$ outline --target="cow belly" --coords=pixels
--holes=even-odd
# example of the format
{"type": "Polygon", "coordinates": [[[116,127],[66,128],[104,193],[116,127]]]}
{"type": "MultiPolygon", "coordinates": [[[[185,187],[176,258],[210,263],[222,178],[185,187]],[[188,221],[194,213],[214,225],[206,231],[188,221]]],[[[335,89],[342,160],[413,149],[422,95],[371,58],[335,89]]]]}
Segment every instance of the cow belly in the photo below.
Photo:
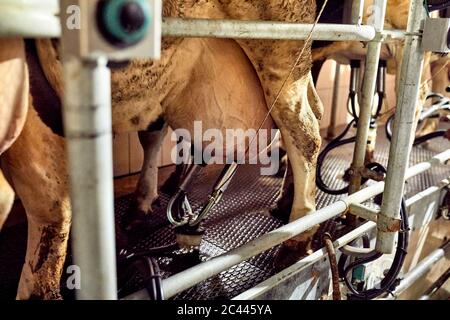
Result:
{"type": "MultiPolygon", "coordinates": [[[[189,132],[192,139],[214,140],[222,138],[223,153],[234,151],[247,147],[253,133],[261,126],[261,139],[265,136],[270,137],[274,126],[271,116],[266,117],[268,110],[263,91],[260,81],[251,63],[239,45],[234,40],[214,39],[191,39],[195,44],[203,48],[203,54],[194,67],[189,85],[175,100],[171,101],[171,106],[167,110],[165,117],[172,129],[183,129],[189,132]],[[245,146],[236,138],[233,143],[232,135],[243,135],[247,138],[241,141],[245,146]]],[[[203,141],[203,147],[210,145],[211,141],[203,141]]],[[[260,149],[264,146],[262,142],[260,149]]]]}
{"type": "Polygon", "coordinates": [[[28,105],[28,85],[27,68],[25,63],[23,41],[20,39],[0,39],[0,154],[4,152],[13,143],[20,133],[25,122],[28,105]]]}

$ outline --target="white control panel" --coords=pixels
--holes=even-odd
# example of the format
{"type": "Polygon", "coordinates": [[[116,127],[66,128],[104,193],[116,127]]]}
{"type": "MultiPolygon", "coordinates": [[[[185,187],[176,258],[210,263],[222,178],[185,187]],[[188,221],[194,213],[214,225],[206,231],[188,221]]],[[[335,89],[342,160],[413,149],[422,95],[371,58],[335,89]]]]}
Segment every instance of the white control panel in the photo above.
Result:
{"type": "Polygon", "coordinates": [[[85,58],[104,56],[111,60],[119,61],[134,58],[151,58],[156,59],[160,58],[161,44],[162,0],[62,0],[60,9],[63,40],[62,48],[65,55],[74,55],[85,58]]]}
{"type": "Polygon", "coordinates": [[[424,50],[433,52],[446,53],[450,52],[450,18],[426,18],[424,25],[423,38],[422,42],[424,50]]]}

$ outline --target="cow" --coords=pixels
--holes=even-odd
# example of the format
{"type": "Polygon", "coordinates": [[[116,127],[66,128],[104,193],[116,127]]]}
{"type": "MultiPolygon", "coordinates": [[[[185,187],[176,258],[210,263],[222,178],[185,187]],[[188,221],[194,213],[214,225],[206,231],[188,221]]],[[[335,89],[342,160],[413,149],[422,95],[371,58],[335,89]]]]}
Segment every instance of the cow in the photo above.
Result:
{"type": "MultiPolygon", "coordinates": [[[[450,83],[450,59],[446,56],[441,56],[437,54],[432,54],[429,66],[430,76],[426,81],[429,86],[431,83],[431,92],[450,97],[450,93],[447,91],[450,83]]],[[[438,113],[439,117],[433,117],[425,119],[417,129],[415,134],[418,136],[422,136],[428,134],[437,130],[442,119],[448,122],[448,112],[443,110],[438,113]]],[[[430,99],[427,104],[438,102],[439,98],[430,99]]],[[[425,147],[429,144],[426,142],[421,145],[425,147]]]]}
{"type": "MultiPolygon", "coordinates": [[[[174,128],[188,126],[190,122],[185,109],[186,104],[203,112],[203,123],[216,128],[257,125],[278,96],[270,115],[280,131],[292,165],[292,171],[285,181],[285,188],[294,188],[295,194],[289,221],[302,217],[315,209],[315,163],[320,147],[319,120],[322,115],[322,106],[312,83],[310,46],[303,41],[236,40],[212,40],[163,38],[161,61],[133,60],[127,68],[112,72],[112,111],[114,132],[146,131],[157,123],[157,130],[141,134],[141,140],[146,141],[146,151],[159,146],[166,127],[170,125],[174,128]],[[227,119],[216,119],[217,110],[227,111],[230,104],[241,108],[238,113],[227,119]],[[254,122],[246,122],[238,119],[248,115],[254,122]],[[301,51],[300,62],[290,74],[301,51]],[[222,80],[221,75],[232,78],[222,80]]],[[[63,90],[57,52],[50,40],[41,40],[28,48],[31,88],[31,102],[24,130],[18,139],[3,156],[17,192],[26,209],[28,221],[28,247],[17,295],[18,300],[34,298],[59,299],[59,283],[66,253],[71,217],[71,211],[68,193],[67,166],[60,114],[58,107],[63,90]],[[33,53],[40,58],[33,61],[33,53]]],[[[166,0],[162,11],[165,17],[224,18],[247,20],[273,20],[310,23],[314,22],[316,11],[315,0],[292,1],[278,0],[223,1],[209,0],[200,2],[196,1],[166,0]]],[[[317,226],[284,244],[295,257],[305,254],[317,226]]],[[[140,207],[143,212],[149,212],[157,194],[153,184],[141,187],[140,207]]],[[[148,151],[142,172],[150,179],[156,175],[154,153],[148,151]]]]}
{"type": "MultiPolygon", "coordinates": [[[[0,155],[11,146],[17,138],[21,131],[25,122],[28,105],[28,97],[29,93],[27,67],[25,62],[24,47],[23,39],[0,39],[0,74],[2,78],[0,80],[0,155]]],[[[0,169],[0,231],[14,202],[14,192],[0,169]]]]}
{"type": "MultiPolygon", "coordinates": [[[[319,45],[312,49],[312,57],[315,67],[314,78],[316,79],[321,66],[326,59],[333,59],[342,64],[349,64],[350,60],[355,59],[363,60],[366,54],[366,50],[363,44],[358,42],[334,42],[326,45],[319,45]]],[[[405,30],[407,26],[410,0],[387,0],[386,14],[384,26],[385,29],[394,29],[405,30]]],[[[396,75],[396,92],[397,90],[403,55],[403,41],[399,40],[393,40],[383,44],[380,58],[387,61],[387,69],[388,73],[396,75]]],[[[429,90],[427,79],[430,77],[429,67],[431,54],[426,53],[424,61],[424,66],[422,74],[422,84],[420,87],[419,99],[417,103],[416,114],[417,120],[429,90]]],[[[372,14],[377,14],[377,11],[371,9],[372,1],[365,1],[363,21],[366,22],[372,18],[372,14]]],[[[340,14],[329,18],[336,23],[340,23],[343,18],[342,8],[340,14]]],[[[368,154],[373,154],[373,152],[368,152],[368,154]]]]}

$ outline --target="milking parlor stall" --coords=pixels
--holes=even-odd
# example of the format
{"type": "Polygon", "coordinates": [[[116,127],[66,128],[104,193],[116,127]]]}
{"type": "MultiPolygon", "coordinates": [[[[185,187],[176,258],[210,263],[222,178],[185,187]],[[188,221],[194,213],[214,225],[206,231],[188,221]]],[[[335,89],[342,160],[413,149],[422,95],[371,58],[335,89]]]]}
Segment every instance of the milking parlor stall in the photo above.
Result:
{"type": "MultiPolygon", "coordinates": [[[[232,302],[236,300],[444,300],[450,299],[450,188],[450,58],[450,0],[249,0],[185,0],[0,0],[0,300],[56,299],[73,300],[216,300],[232,302]]],[[[270,304],[254,304],[247,314],[266,314],[270,304]]],[[[191,310],[187,301],[181,313],[204,312],[202,308],[191,310]]]]}

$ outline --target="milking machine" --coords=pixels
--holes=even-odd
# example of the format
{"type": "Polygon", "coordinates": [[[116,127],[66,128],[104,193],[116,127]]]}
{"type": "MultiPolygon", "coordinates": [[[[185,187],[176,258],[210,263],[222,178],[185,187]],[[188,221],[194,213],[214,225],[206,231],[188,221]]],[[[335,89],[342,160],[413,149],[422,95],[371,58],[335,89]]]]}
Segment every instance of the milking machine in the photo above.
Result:
{"type": "MultiPolygon", "coordinates": [[[[447,119],[441,115],[444,113],[450,113],[450,99],[438,93],[432,93],[427,96],[426,100],[432,100],[434,101],[430,107],[424,107],[419,116],[416,132],[420,132],[422,123],[423,125],[426,120],[432,119],[436,119],[440,120],[442,118],[447,119]]],[[[440,138],[444,136],[447,130],[438,130],[428,133],[421,136],[416,136],[414,143],[414,147],[435,138],[440,138]]],[[[392,115],[387,121],[385,126],[385,130],[387,138],[391,141],[393,124],[395,120],[395,115],[392,115]]],[[[450,92],[450,87],[447,88],[447,92],[450,92]]]]}
{"type": "MultiPolygon", "coordinates": [[[[157,0],[62,0],[61,21],[66,93],[64,104],[64,116],[68,146],[74,225],[74,259],[83,271],[82,288],[77,297],[84,299],[115,299],[117,294],[114,246],[110,95],[108,60],[124,60],[140,57],[158,58],[160,49],[161,27],[161,3],[157,0]]],[[[339,263],[340,275],[348,285],[352,298],[361,299],[372,298],[392,289],[395,284],[406,253],[408,242],[408,228],[405,201],[401,203],[400,216],[397,220],[396,199],[400,196],[407,172],[400,167],[409,156],[405,132],[409,132],[411,107],[407,100],[416,98],[418,72],[423,55],[417,44],[424,2],[412,0],[405,49],[409,62],[404,65],[398,112],[401,116],[396,121],[397,132],[393,136],[392,160],[385,187],[377,184],[323,209],[264,235],[259,239],[200,265],[194,269],[164,280],[156,258],[172,255],[176,250],[197,252],[203,233],[201,223],[221,199],[236,171],[238,164],[227,165],[215,184],[209,198],[199,210],[193,210],[188,195],[190,182],[195,181],[203,165],[187,164],[183,180],[169,203],[166,217],[175,228],[177,241],[167,246],[148,249],[144,252],[120,250],[119,263],[123,262],[125,267],[123,275],[125,280],[138,276],[143,280],[148,296],[155,300],[171,297],[197,283],[297,235],[316,225],[348,211],[349,207],[385,190],[386,200],[378,218],[377,251],[371,249],[368,240],[364,238],[365,251],[348,245],[339,263]],[[379,258],[382,252],[388,251],[395,231],[399,231],[395,260],[378,289],[366,289],[362,284],[364,277],[361,271],[364,264],[379,258]],[[397,229],[383,229],[391,221],[400,222],[397,229]],[[396,155],[395,148],[398,144],[401,150],[396,155]]],[[[359,25],[345,25],[349,32],[336,31],[336,26],[317,27],[317,39],[369,41],[368,60],[372,76],[376,71],[377,49],[383,40],[384,12],[378,21],[369,26],[359,25]]],[[[368,109],[363,107],[360,115],[357,108],[359,67],[356,61],[353,65],[349,98],[349,109],[354,119],[344,132],[326,147],[319,158],[317,175],[319,188],[334,194],[346,193],[350,189],[332,190],[321,180],[321,166],[328,153],[339,146],[355,142],[355,138],[344,139],[353,125],[366,123],[368,109]]],[[[369,143],[375,143],[376,125],[384,97],[385,63],[379,63],[376,94],[379,100],[372,112],[369,143]]],[[[445,42],[448,46],[448,33],[440,32],[440,37],[425,37],[426,33],[437,28],[444,30],[447,22],[428,19],[422,36],[432,42],[424,49],[443,46],[442,35],[447,37],[445,42]]],[[[290,37],[301,41],[312,31],[311,26],[299,25],[304,34],[302,39],[299,32],[285,32],[294,24],[288,23],[270,31],[271,38],[290,37]]],[[[382,180],[387,172],[380,164],[370,163],[359,174],[365,179],[382,180]]],[[[193,33],[195,28],[183,28],[174,36],[211,35],[211,26],[217,22],[209,21],[187,21],[199,28],[204,27],[207,32],[193,33]]],[[[215,31],[219,36],[225,33],[230,37],[258,37],[253,33],[246,33],[237,28],[235,33],[226,33],[227,28],[215,31]]],[[[429,10],[448,5],[450,1],[428,0],[425,4],[429,10]]],[[[166,26],[175,28],[180,21],[168,19],[166,26]]],[[[444,160],[436,158],[429,162],[429,168],[444,160]]],[[[408,177],[427,170],[419,166],[408,177]]],[[[386,2],[381,0],[377,2],[385,12],[386,2]]],[[[370,85],[369,96],[374,92],[370,85]]],[[[258,36],[267,39],[267,35],[258,36]]]]}
{"type": "Polygon", "coordinates": [[[207,163],[199,164],[193,164],[193,157],[191,157],[189,164],[183,164],[183,170],[180,181],[173,195],[169,200],[166,211],[168,221],[174,228],[176,239],[174,243],[161,247],[148,249],[142,252],[135,252],[127,250],[121,250],[119,254],[119,266],[124,270],[123,274],[119,277],[119,294],[127,294],[120,291],[126,286],[129,281],[140,276],[145,284],[150,297],[154,300],[158,300],[164,297],[161,286],[161,276],[156,258],[166,257],[177,259],[184,269],[197,264],[201,262],[199,252],[201,242],[205,231],[201,224],[222,198],[237,170],[238,164],[235,162],[226,165],[217,179],[207,200],[198,210],[194,210],[190,204],[188,196],[189,188],[205,167],[207,163]]]}
{"type": "MultiPolygon", "coordinates": [[[[364,249],[359,249],[349,245],[344,248],[339,260],[338,267],[339,278],[344,281],[349,291],[348,299],[373,299],[386,292],[393,290],[407,253],[409,228],[405,202],[403,199],[401,210],[401,224],[394,261],[377,289],[365,289],[365,264],[369,263],[381,258],[384,254],[370,250],[370,242],[367,237],[363,240],[364,249]]],[[[356,142],[356,136],[346,138],[349,131],[357,126],[359,118],[358,105],[358,98],[361,62],[357,60],[352,60],[350,65],[351,69],[349,94],[348,99],[348,112],[353,118],[340,135],[335,138],[323,149],[318,158],[316,181],[318,188],[323,192],[334,195],[341,195],[349,192],[349,185],[339,189],[330,189],[322,179],[322,167],[326,158],[331,151],[339,147],[356,142]]],[[[378,66],[378,74],[376,80],[376,102],[371,115],[367,146],[365,171],[361,173],[363,184],[370,180],[383,181],[387,172],[383,165],[372,161],[377,134],[377,121],[380,117],[385,96],[386,68],[386,61],[380,60],[378,66]]],[[[321,233],[327,232],[331,229],[336,230],[346,230],[345,221],[339,218],[333,222],[327,223],[321,233]]],[[[353,173],[351,169],[346,169],[343,179],[348,182],[353,173]]],[[[376,197],[375,202],[381,205],[381,197],[376,197]]]]}
{"type": "MultiPolygon", "coordinates": [[[[355,143],[356,141],[356,136],[345,138],[352,128],[356,128],[359,120],[358,103],[358,96],[360,80],[360,74],[361,62],[358,60],[352,60],[350,65],[351,67],[350,86],[348,98],[347,110],[353,119],[346,127],[341,134],[328,143],[326,147],[322,150],[318,157],[316,172],[316,183],[318,188],[322,191],[328,194],[337,195],[348,193],[349,189],[348,185],[340,189],[331,189],[324,181],[322,175],[322,168],[325,160],[329,153],[335,149],[345,145],[355,143]]],[[[367,150],[374,150],[375,148],[377,129],[377,119],[380,117],[385,96],[386,68],[386,61],[380,59],[378,67],[378,74],[376,84],[376,104],[372,111],[372,116],[370,121],[369,136],[367,143],[367,150]]],[[[371,179],[378,181],[382,180],[384,176],[379,172],[380,164],[372,162],[366,164],[366,169],[362,174],[364,183],[371,179]]],[[[344,176],[344,180],[348,182],[349,177],[352,173],[351,169],[346,169],[344,176]]],[[[372,160],[370,155],[367,160],[372,160]]]]}

